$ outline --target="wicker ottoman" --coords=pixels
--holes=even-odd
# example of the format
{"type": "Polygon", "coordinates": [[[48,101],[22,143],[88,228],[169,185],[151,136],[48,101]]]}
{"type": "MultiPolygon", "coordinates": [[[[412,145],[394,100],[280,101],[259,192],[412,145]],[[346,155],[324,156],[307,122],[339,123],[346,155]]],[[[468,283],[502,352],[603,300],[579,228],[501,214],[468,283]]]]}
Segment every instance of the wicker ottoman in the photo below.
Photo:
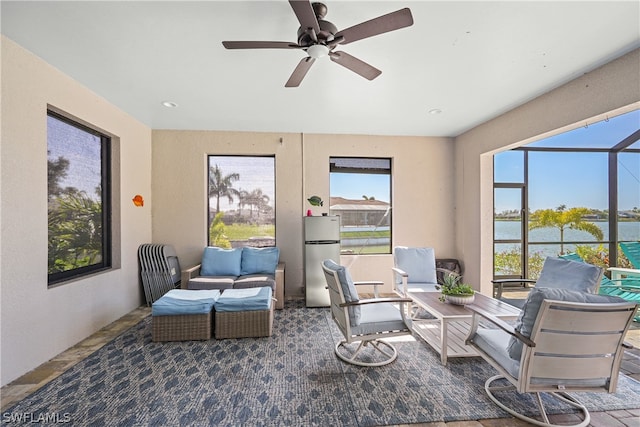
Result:
{"type": "Polygon", "coordinates": [[[168,292],[158,300],[152,304],[152,340],[157,342],[197,340],[209,340],[212,335],[212,310],[215,302],[220,295],[220,290],[189,290],[175,289],[168,292]]]}
{"type": "Polygon", "coordinates": [[[215,339],[233,338],[264,337],[271,337],[275,305],[272,298],[272,287],[262,287],[258,288],[238,289],[225,289],[215,304],[215,339]]]}

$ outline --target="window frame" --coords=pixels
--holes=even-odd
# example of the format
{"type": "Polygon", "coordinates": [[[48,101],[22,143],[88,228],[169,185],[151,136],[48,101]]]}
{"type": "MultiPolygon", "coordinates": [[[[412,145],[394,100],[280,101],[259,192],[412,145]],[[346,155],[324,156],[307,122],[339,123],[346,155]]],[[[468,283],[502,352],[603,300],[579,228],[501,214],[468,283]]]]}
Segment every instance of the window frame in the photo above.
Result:
{"type": "MultiPolygon", "coordinates": [[[[113,150],[113,137],[89,124],[83,123],[56,109],[48,107],[46,116],[47,120],[51,117],[67,125],[83,131],[100,139],[100,148],[101,214],[102,235],[101,240],[101,261],[91,265],[75,268],[61,272],[48,273],[48,287],[53,287],[67,283],[104,271],[110,270],[114,267],[113,240],[113,201],[112,197],[113,175],[113,150]]],[[[47,128],[47,149],[48,151],[49,132],[47,128]]],[[[49,211],[46,216],[49,217],[49,211]]]]}
{"type": "MultiPolygon", "coordinates": [[[[210,228],[215,215],[211,216],[212,210],[209,183],[210,185],[211,163],[211,158],[233,158],[270,159],[273,161],[273,196],[271,200],[273,207],[273,241],[267,246],[257,243],[258,247],[277,247],[276,239],[277,233],[276,224],[277,226],[277,210],[276,206],[277,202],[277,184],[276,179],[277,173],[276,154],[207,154],[206,161],[206,190],[207,206],[205,232],[206,240],[208,246],[214,246],[214,242],[211,242],[210,228]]],[[[241,246],[246,247],[252,246],[247,242],[241,246]]],[[[238,188],[237,191],[245,191],[241,188],[238,188]]]]}
{"type": "MultiPolygon", "coordinates": [[[[371,255],[375,256],[392,254],[393,230],[393,219],[392,215],[393,203],[393,157],[355,156],[346,156],[329,156],[329,174],[336,173],[342,173],[346,174],[351,173],[364,175],[368,174],[373,175],[384,175],[388,177],[389,183],[388,194],[389,200],[387,210],[382,219],[388,217],[389,236],[388,251],[380,252],[363,252],[362,250],[367,246],[366,242],[356,252],[351,252],[343,247],[343,238],[342,236],[344,224],[341,219],[341,237],[340,250],[342,256],[355,255],[371,255]],[[367,160],[388,162],[388,169],[359,167],[345,167],[339,168],[335,167],[335,159],[352,159],[356,161],[361,160],[366,162],[367,160]]],[[[339,215],[339,213],[333,212],[330,205],[330,215],[339,215]]],[[[379,226],[383,223],[381,222],[375,226],[372,231],[376,231],[379,226]]],[[[331,198],[332,189],[330,184],[329,193],[331,198]]]]}

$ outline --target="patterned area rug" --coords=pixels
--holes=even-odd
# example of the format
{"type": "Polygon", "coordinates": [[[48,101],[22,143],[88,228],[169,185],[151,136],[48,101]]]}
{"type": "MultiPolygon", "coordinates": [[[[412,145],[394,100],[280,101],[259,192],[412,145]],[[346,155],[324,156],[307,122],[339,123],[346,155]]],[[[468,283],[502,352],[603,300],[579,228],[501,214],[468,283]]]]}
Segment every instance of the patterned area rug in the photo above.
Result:
{"type": "MultiPolygon", "coordinates": [[[[483,390],[485,380],[497,372],[479,358],[452,359],[446,368],[442,366],[436,353],[427,344],[409,337],[394,342],[400,355],[393,364],[376,368],[361,368],[341,362],[332,351],[340,336],[327,309],[309,309],[298,303],[288,303],[284,310],[276,311],[273,334],[270,338],[213,340],[201,342],[155,343],[151,341],[151,317],[147,318],[35,393],[3,413],[3,422],[14,420],[18,414],[27,414],[24,425],[31,425],[34,419],[47,420],[52,424],[68,420],[73,425],[166,426],[207,426],[373,426],[506,417],[510,416],[490,401],[483,390]]],[[[640,383],[621,374],[617,394],[583,393],[577,395],[590,410],[603,411],[640,407],[640,383]]],[[[535,407],[534,401],[522,395],[515,405],[528,413],[535,407]]],[[[549,413],[570,412],[569,408],[549,405],[549,413]]],[[[21,425],[18,421],[8,425],[21,425]]]]}

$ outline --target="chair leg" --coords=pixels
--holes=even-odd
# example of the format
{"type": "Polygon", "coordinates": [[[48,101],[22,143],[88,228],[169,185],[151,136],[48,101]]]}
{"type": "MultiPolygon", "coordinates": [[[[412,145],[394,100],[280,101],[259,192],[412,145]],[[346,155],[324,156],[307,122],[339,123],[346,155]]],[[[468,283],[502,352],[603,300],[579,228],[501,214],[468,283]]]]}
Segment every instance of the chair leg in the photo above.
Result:
{"type": "MultiPolygon", "coordinates": [[[[381,339],[360,341],[356,350],[352,355],[348,356],[349,352],[345,349],[345,345],[349,343],[345,340],[335,345],[335,352],[338,357],[345,362],[359,366],[371,367],[382,366],[391,363],[397,358],[397,351],[393,345],[381,339]],[[369,346],[373,347],[376,355],[382,355],[384,359],[377,361],[365,361],[359,357],[361,352],[364,348],[369,346]]],[[[375,357],[371,357],[372,360],[378,359],[375,357]]]]}
{"type": "Polygon", "coordinates": [[[549,427],[584,427],[590,424],[590,415],[586,407],[581,403],[571,396],[565,393],[547,393],[550,395],[581,410],[583,415],[583,419],[580,423],[571,425],[561,424],[554,424],[550,423],[541,399],[540,393],[535,393],[540,411],[543,421],[532,418],[519,413],[507,406],[496,398],[493,393],[495,391],[515,391],[514,385],[502,386],[493,386],[490,384],[499,379],[504,379],[503,375],[497,375],[488,379],[485,384],[485,390],[490,399],[501,408],[515,417],[538,426],[549,427]]]}

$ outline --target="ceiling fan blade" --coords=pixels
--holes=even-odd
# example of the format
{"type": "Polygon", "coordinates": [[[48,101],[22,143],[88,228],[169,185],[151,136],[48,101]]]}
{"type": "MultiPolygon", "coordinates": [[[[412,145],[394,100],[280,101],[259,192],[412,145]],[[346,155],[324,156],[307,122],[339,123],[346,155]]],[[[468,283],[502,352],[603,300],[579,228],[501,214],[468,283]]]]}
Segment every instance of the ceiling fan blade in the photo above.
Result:
{"type": "Polygon", "coordinates": [[[409,8],[405,8],[350,27],[335,34],[335,37],[344,36],[344,41],[340,44],[344,45],[366,38],[407,27],[413,25],[413,18],[409,8]]]}
{"type": "Polygon", "coordinates": [[[223,41],[222,43],[225,48],[230,49],[301,49],[302,47],[295,43],[291,42],[265,41],[223,41]]]}
{"type": "Polygon", "coordinates": [[[305,30],[312,27],[316,34],[320,32],[320,28],[314,11],[310,1],[308,0],[288,0],[301,26],[305,30]]]}
{"type": "Polygon", "coordinates": [[[285,85],[285,87],[298,87],[315,61],[315,59],[311,57],[304,57],[299,63],[293,72],[289,79],[285,85]]]}
{"type": "Polygon", "coordinates": [[[379,76],[382,72],[374,67],[342,51],[340,52],[330,52],[329,55],[331,60],[337,63],[369,80],[372,80],[379,76]]]}

